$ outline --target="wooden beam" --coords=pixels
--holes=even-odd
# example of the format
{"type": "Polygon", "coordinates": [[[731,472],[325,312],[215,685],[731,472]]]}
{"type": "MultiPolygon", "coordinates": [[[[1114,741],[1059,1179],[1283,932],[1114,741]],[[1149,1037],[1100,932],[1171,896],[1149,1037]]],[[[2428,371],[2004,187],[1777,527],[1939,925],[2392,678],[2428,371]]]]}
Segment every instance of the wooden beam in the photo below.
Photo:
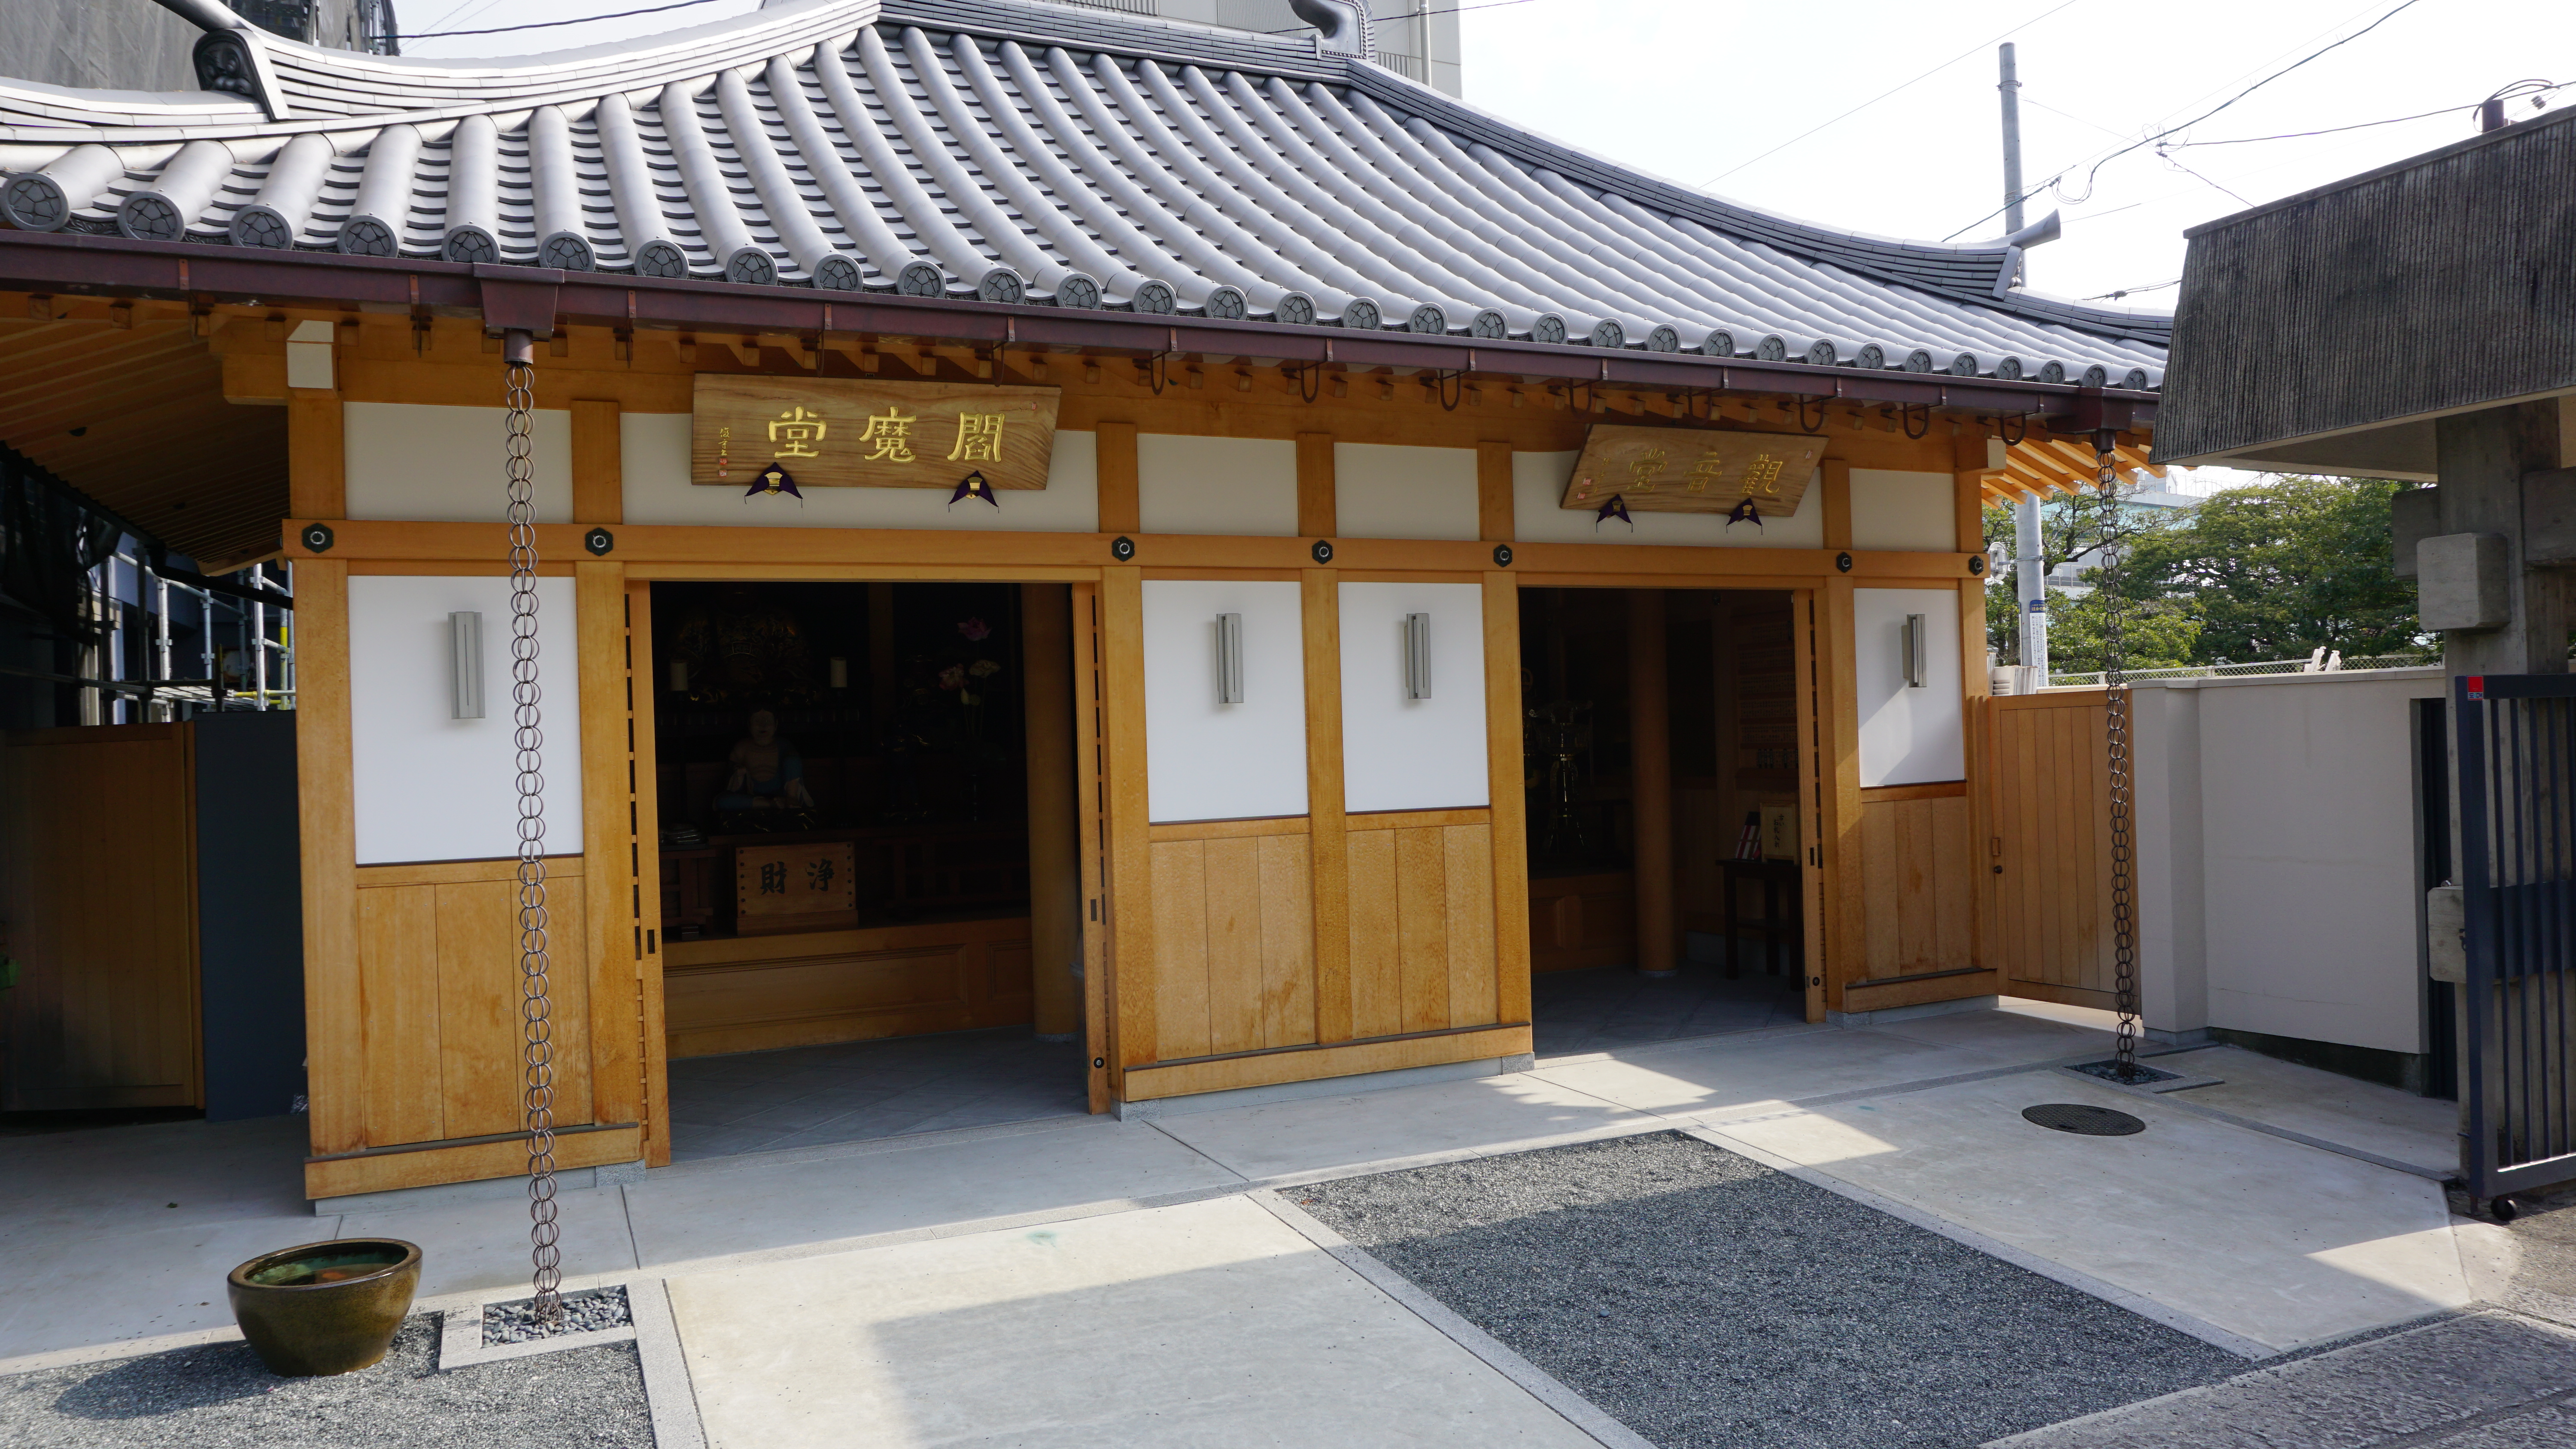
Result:
{"type": "Polygon", "coordinates": [[[1817,485],[1822,491],[1823,525],[1823,543],[1826,550],[1848,550],[1853,544],[1850,495],[1850,462],[1829,455],[1822,461],[1817,485]]]}

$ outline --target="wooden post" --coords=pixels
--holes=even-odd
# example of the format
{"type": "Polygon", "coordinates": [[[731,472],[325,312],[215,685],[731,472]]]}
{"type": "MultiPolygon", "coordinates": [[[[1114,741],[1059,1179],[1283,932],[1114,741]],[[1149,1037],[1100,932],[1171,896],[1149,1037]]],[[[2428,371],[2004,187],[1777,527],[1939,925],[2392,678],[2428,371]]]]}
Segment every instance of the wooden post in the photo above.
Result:
{"type": "Polygon", "coordinates": [[[1105,533],[1133,533],[1142,531],[1137,424],[1127,421],[1102,421],[1096,431],[1096,479],[1099,531],[1105,533]]]}
{"type": "Polygon", "coordinates": [[[1672,850],[1672,791],[1664,597],[1661,590],[1640,589],[1627,591],[1633,862],[1637,925],[1637,968],[1642,975],[1663,976],[1677,971],[1677,931],[1672,850]]]}
{"type": "Polygon", "coordinates": [[[868,634],[869,703],[872,729],[879,741],[887,734],[897,714],[898,670],[894,640],[894,584],[887,582],[872,582],[866,585],[868,634]]]}
{"type": "Polygon", "coordinates": [[[603,1123],[641,1122],[646,1097],[641,1056],[640,930],[632,929],[638,883],[629,875],[636,858],[630,820],[626,589],[622,563],[584,559],[574,563],[577,685],[580,703],[584,872],[581,884],[589,977],[592,1120],[603,1123]]]}
{"type": "Polygon", "coordinates": [[[571,422],[572,520],[581,524],[613,524],[622,522],[622,438],[620,404],[614,400],[575,400],[570,404],[571,422]]]}
{"type": "Polygon", "coordinates": [[[1532,987],[1526,801],[1523,791],[1523,705],[1520,682],[1521,653],[1518,586],[1510,573],[1492,570],[1483,576],[1486,710],[1493,888],[1497,1022],[1514,1025],[1530,1020],[1532,987]]]}
{"type": "Polygon", "coordinates": [[[1354,1038],[1355,1005],[1351,987],[1350,889],[1342,727],[1341,658],[1338,619],[1339,571],[1328,569],[1302,570],[1301,608],[1309,780],[1310,894],[1313,931],[1315,1041],[1327,1043],[1354,1038]]]}
{"type": "Polygon", "coordinates": [[[1028,811],[1034,1031],[1043,1040],[1070,1040],[1081,1024],[1074,972],[1080,950],[1081,881],[1077,857],[1075,771],[1070,669],[1072,625],[1067,585],[1043,583],[1021,585],[1028,811]]]}
{"type": "Polygon", "coordinates": [[[1142,639],[1142,569],[1132,566],[1104,566],[1100,586],[1106,813],[1109,832],[1109,884],[1105,926],[1110,934],[1108,1006],[1114,1025],[1109,1057],[1112,1092],[1124,1099],[1124,1070],[1156,1061],[1158,1049],[1153,887],[1150,846],[1142,639]]]}
{"type": "Polygon", "coordinates": [[[301,865],[310,1141],[314,1154],[348,1153],[366,1147],[364,1032],[367,1008],[362,989],[358,953],[349,677],[348,565],[336,560],[307,560],[296,567],[296,623],[299,656],[296,740],[301,820],[301,865]]]}
{"type": "Polygon", "coordinates": [[[1484,541],[1509,543],[1514,540],[1516,527],[1512,452],[1509,440],[1479,440],[1477,444],[1477,463],[1479,538],[1484,541]]]}
{"type": "Polygon", "coordinates": [[[1842,1011],[1844,986],[1866,975],[1865,892],[1860,872],[1863,810],[1858,753],[1855,598],[1853,582],[1846,576],[1828,578],[1820,594],[1818,656],[1821,675],[1817,705],[1822,714],[1816,731],[1823,748],[1824,817],[1820,831],[1825,875],[1826,1009],[1842,1011]]]}
{"type": "Polygon", "coordinates": [[[290,389],[288,400],[289,515],[304,519],[337,519],[345,517],[345,424],[341,399],[338,391],[317,389],[290,389]]]}
{"type": "Polygon", "coordinates": [[[1338,533],[1337,477],[1334,436],[1330,433],[1302,432],[1295,435],[1298,527],[1301,534],[1311,538],[1332,538],[1338,533]]]}
{"type": "Polygon", "coordinates": [[[626,684],[633,703],[629,715],[630,796],[624,813],[631,832],[630,855],[638,893],[628,905],[631,922],[648,933],[636,981],[640,1003],[641,1069],[645,1092],[642,1119],[646,1165],[669,1166],[672,1154],[667,1073],[668,1044],[663,955],[655,698],[665,681],[658,676],[652,649],[653,629],[651,583],[631,580],[626,583],[626,684]]]}

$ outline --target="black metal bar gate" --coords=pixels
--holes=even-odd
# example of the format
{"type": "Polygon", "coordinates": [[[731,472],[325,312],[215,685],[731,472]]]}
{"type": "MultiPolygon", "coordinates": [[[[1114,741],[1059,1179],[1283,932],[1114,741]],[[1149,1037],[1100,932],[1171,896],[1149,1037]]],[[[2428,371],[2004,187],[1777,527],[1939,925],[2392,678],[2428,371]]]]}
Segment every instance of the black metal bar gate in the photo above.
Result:
{"type": "Polygon", "coordinates": [[[2464,999],[2467,1042],[2464,1093],[2468,1121],[2462,1170],[2469,1193],[2482,1201],[2541,1190],[2576,1178],[2576,931],[2576,675],[2461,676],[2454,680],[2459,814],[2466,956],[2464,999]]]}

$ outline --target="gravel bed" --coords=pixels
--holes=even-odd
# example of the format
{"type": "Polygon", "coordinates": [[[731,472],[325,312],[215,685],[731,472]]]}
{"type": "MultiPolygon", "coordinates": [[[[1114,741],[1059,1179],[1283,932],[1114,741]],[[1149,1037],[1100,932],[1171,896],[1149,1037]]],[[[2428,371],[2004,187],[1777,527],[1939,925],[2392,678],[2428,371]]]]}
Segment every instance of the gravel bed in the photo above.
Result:
{"type": "Polygon", "coordinates": [[[1965,1446],[2223,1378],[2249,1365],[2214,1346],[1739,1156],[1676,1133],[1658,1133],[1281,1190],[1283,1195],[1662,1449],[1880,1449],[1965,1446]]]}
{"type": "Polygon", "coordinates": [[[563,1319],[551,1329],[541,1326],[534,1315],[533,1298],[486,1304],[483,1316],[483,1344],[488,1347],[525,1342],[546,1337],[628,1326],[632,1321],[626,1290],[621,1285],[562,1296],[563,1319]]]}
{"type": "Polygon", "coordinates": [[[328,1377],[287,1380],[270,1374],[247,1345],[238,1341],[0,1378],[0,1443],[16,1449],[484,1449],[638,1449],[654,1442],[635,1345],[624,1343],[574,1349],[437,1373],[433,1363],[438,1336],[434,1317],[417,1315],[405,1324],[386,1359],[368,1370],[328,1377]]]}

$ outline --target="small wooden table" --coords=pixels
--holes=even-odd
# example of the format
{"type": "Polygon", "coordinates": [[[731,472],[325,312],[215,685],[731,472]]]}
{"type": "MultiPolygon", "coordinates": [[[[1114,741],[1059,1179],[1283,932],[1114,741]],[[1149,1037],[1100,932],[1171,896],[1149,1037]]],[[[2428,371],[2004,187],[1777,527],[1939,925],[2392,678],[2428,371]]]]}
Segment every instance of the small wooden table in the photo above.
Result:
{"type": "Polygon", "coordinates": [[[1797,861],[1723,859],[1720,863],[1723,874],[1725,949],[1725,978],[1734,980],[1738,974],[1739,926],[1744,923],[1741,914],[1741,886],[1748,881],[1761,883],[1764,914],[1755,924],[1761,928],[1767,975],[1781,975],[1779,948],[1785,944],[1795,947],[1803,941],[1800,905],[1801,869],[1797,861]]]}

